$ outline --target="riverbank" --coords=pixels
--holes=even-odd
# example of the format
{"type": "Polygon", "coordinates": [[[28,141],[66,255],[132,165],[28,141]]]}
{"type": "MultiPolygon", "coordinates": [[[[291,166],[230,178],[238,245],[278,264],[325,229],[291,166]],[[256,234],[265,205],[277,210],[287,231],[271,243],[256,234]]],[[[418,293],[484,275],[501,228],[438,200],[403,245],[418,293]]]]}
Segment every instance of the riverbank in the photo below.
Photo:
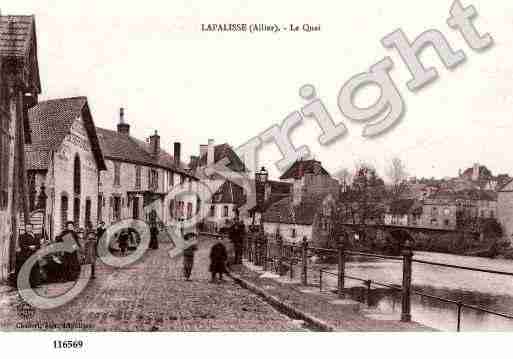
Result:
{"type": "Polygon", "coordinates": [[[366,306],[362,303],[346,299],[340,299],[331,291],[319,291],[319,287],[301,285],[297,279],[290,280],[285,276],[280,277],[274,274],[263,271],[261,267],[257,267],[246,262],[232,271],[232,277],[242,285],[260,296],[279,310],[308,323],[319,330],[328,331],[378,331],[382,332],[403,331],[435,331],[433,329],[415,322],[404,323],[392,317],[387,320],[380,320],[364,314],[366,306]]]}

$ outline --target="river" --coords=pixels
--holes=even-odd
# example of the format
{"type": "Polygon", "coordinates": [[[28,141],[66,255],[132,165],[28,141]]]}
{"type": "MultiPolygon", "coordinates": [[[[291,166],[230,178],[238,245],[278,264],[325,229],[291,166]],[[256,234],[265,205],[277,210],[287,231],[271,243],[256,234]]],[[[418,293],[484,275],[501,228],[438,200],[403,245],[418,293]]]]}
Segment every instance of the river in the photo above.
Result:
{"type": "MultiPolygon", "coordinates": [[[[425,293],[482,307],[499,312],[513,314],[513,277],[449,268],[418,263],[413,263],[413,282],[414,289],[425,293]]],[[[457,326],[457,305],[415,295],[412,295],[412,320],[440,330],[455,331],[457,326]]],[[[346,285],[352,298],[365,302],[369,301],[369,310],[377,317],[390,318],[399,316],[401,309],[401,292],[373,285],[369,298],[360,281],[346,279],[346,285]]],[[[357,261],[351,261],[346,264],[346,275],[387,283],[400,285],[402,280],[402,262],[391,260],[370,260],[359,257],[357,261]]],[[[427,252],[415,252],[414,258],[430,261],[500,271],[513,272],[513,261],[509,260],[493,259],[427,252]]],[[[461,331],[513,331],[513,320],[463,307],[461,321],[461,331]]],[[[326,284],[336,287],[336,277],[326,276],[326,284]]],[[[336,272],[336,266],[330,268],[336,272]]]]}

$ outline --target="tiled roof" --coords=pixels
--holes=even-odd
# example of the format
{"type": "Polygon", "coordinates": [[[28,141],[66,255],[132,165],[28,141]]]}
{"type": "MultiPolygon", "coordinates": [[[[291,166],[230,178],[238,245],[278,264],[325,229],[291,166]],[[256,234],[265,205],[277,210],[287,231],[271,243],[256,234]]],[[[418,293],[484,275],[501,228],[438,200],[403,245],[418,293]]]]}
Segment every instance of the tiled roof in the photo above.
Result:
{"type": "MultiPolygon", "coordinates": [[[[236,172],[245,172],[245,165],[229,144],[225,143],[220,145],[214,146],[214,160],[216,163],[220,161],[227,157],[230,162],[227,167],[236,172]]],[[[207,162],[207,155],[205,154],[200,158],[198,162],[199,166],[206,166],[207,162]]]]}
{"type": "Polygon", "coordinates": [[[271,205],[263,214],[262,218],[264,222],[309,225],[313,224],[316,215],[322,203],[326,196],[314,196],[310,195],[308,196],[304,195],[299,205],[295,206],[293,205],[291,196],[286,197],[271,205]]]}
{"type": "Polygon", "coordinates": [[[44,170],[48,168],[50,151],[56,151],[64,139],[66,135],[70,133],[71,126],[76,118],[83,117],[86,127],[91,130],[90,137],[91,143],[97,159],[100,168],[104,167],[103,158],[98,144],[98,140],[94,131],[94,124],[90,115],[86,97],[76,97],[72,98],[59,99],[40,102],[29,110],[29,118],[32,140],[31,144],[25,146],[27,169],[32,170],[44,170]]]}
{"type": "Polygon", "coordinates": [[[225,181],[216,192],[212,197],[212,203],[232,203],[238,206],[242,205],[245,201],[245,198],[243,188],[236,184],[230,181],[225,181]]]}
{"type": "Polygon", "coordinates": [[[329,172],[324,169],[319,161],[313,160],[297,160],[279,179],[298,179],[302,178],[306,174],[321,174],[326,176],[330,176],[329,172]]]}
{"type": "Polygon", "coordinates": [[[0,16],[0,55],[3,57],[7,57],[24,58],[28,54],[34,28],[34,16],[0,16]]]}
{"type": "Polygon", "coordinates": [[[188,175],[184,170],[185,166],[181,163],[181,168],[176,168],[173,156],[161,149],[157,157],[154,156],[150,144],[125,134],[119,133],[113,130],[97,128],[97,132],[104,157],[108,159],[149,166],[155,166],[167,169],[171,169],[178,172],[188,175]]]}

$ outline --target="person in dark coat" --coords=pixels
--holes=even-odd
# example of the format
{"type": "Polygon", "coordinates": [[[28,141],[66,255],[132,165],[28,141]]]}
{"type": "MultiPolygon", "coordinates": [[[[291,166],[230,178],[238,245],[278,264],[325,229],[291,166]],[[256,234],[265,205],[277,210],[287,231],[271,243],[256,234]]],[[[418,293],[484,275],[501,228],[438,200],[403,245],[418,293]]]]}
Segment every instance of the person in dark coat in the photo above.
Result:
{"type": "Polygon", "coordinates": [[[98,246],[98,245],[102,239],[106,231],[106,227],[105,222],[101,221],[98,226],[96,232],[96,243],[95,252],[97,256],[99,255],[98,246]]]}
{"type": "Polygon", "coordinates": [[[194,263],[194,259],[195,253],[198,249],[196,244],[193,244],[185,249],[183,252],[183,268],[184,276],[186,281],[190,281],[190,277],[192,272],[192,270],[194,263]]]}
{"type": "Polygon", "coordinates": [[[227,273],[226,266],[226,261],[228,256],[226,248],[223,243],[220,241],[212,246],[210,254],[210,271],[212,275],[211,282],[215,282],[217,274],[219,275],[219,279],[223,281],[223,273],[227,273]]]}
{"type": "Polygon", "coordinates": [[[124,229],[120,232],[118,240],[118,245],[122,256],[126,256],[131,236],[129,231],[126,229],[124,229]]]}
{"type": "MultiPolygon", "coordinates": [[[[20,236],[19,241],[20,250],[19,261],[19,269],[21,269],[22,265],[35,253],[40,249],[40,242],[36,237],[32,230],[32,225],[28,224],[25,233],[20,236]]],[[[29,278],[30,286],[34,287],[39,285],[41,281],[40,274],[40,267],[38,262],[35,262],[31,270],[29,278]]]]}
{"type": "Polygon", "coordinates": [[[150,230],[150,239],[149,248],[152,249],[157,249],[159,248],[158,237],[159,231],[156,224],[153,224],[150,230]]]}
{"type": "Polygon", "coordinates": [[[66,229],[56,238],[56,242],[66,243],[70,243],[75,249],[71,252],[64,252],[62,264],[63,264],[63,279],[70,281],[75,281],[79,277],[81,268],[79,258],[79,253],[78,251],[81,247],[77,234],[74,229],[74,222],[69,220],[66,224],[66,229]]]}
{"type": "Polygon", "coordinates": [[[237,215],[233,224],[229,229],[229,235],[228,233],[230,239],[233,244],[235,255],[234,264],[242,264],[243,240],[246,233],[245,226],[244,224],[237,215]]]}

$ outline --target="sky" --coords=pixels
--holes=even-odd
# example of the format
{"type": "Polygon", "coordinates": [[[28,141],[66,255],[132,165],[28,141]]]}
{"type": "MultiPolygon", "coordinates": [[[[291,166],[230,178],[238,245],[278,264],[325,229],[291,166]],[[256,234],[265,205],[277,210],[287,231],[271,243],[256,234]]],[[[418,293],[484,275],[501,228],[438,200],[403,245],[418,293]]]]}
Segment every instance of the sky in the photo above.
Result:
{"type": "MultiPolygon", "coordinates": [[[[123,107],[133,135],[143,139],[158,129],[163,147],[172,152],[173,142],[181,141],[183,160],[198,154],[199,145],[211,138],[218,144],[227,142],[236,148],[306,104],[298,95],[301,85],[312,84],[337,123],[344,122],[350,133],[329,146],[321,146],[318,141],[321,130],[313,120],[306,119],[290,133],[295,147],[307,145],[314,156],[332,173],[361,161],[371,163],[382,173],[393,157],[401,157],[411,175],[429,177],[457,176],[458,170],[471,167],[474,162],[485,164],[494,174],[513,173],[511,153],[513,134],[512,108],[513,52],[513,1],[462,0],[463,6],[474,5],[480,15],[473,21],[480,34],[490,33],[495,44],[485,52],[476,52],[470,49],[460,34],[446,24],[451,4],[448,0],[378,2],[371,0],[347,1],[204,1],[190,0],[130,2],[126,1],[45,1],[3,0],[0,7],[1,14],[34,14],[36,18],[38,54],[43,92],[40,100],[87,95],[97,127],[116,129],[119,107],[123,107]],[[337,96],[344,82],[365,70],[388,55],[395,62],[391,75],[406,105],[406,112],[398,126],[379,138],[367,139],[361,136],[363,124],[346,119],[337,107],[337,96]],[[405,86],[411,76],[397,52],[383,47],[379,40],[399,27],[411,40],[428,29],[440,29],[455,50],[463,49],[468,60],[452,70],[445,69],[433,50],[428,49],[422,53],[423,63],[437,67],[439,78],[428,86],[414,93],[405,86]],[[321,26],[321,32],[243,33],[210,33],[201,31],[201,23],[276,23],[281,26],[310,24],[321,26]]],[[[274,163],[282,157],[276,146],[271,143],[264,146],[260,154],[260,164],[269,168],[272,178],[280,175],[274,163]]],[[[374,88],[365,88],[356,98],[358,105],[371,105],[380,93],[374,88]]]]}

